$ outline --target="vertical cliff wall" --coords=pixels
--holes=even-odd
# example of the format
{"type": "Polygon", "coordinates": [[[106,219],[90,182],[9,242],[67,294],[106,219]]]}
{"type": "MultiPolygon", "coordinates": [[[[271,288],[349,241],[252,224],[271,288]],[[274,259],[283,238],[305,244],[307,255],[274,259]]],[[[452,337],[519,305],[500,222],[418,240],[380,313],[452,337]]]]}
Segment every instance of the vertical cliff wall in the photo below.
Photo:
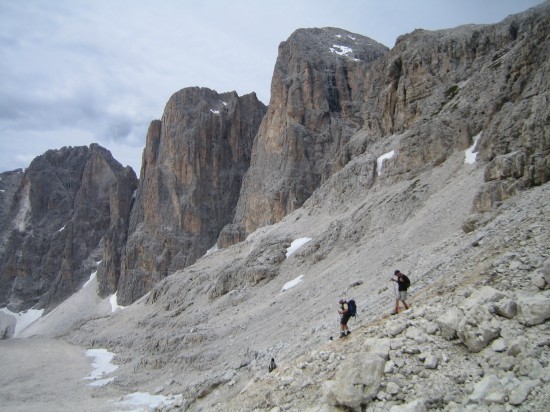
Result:
{"type": "MultiPolygon", "coordinates": [[[[175,270],[184,268],[192,263],[214,245],[221,229],[233,219],[243,177],[249,166],[253,140],[266,109],[254,94],[239,97],[235,92],[220,94],[205,88],[188,88],[175,93],[168,102],[161,121],[154,121],[149,128],[135,206],[132,213],[128,239],[121,261],[121,270],[118,285],[118,299],[123,304],[132,302],[151,289],[154,284],[175,270]]],[[[111,282],[103,293],[113,291],[115,282],[111,282]]]]}
{"type": "Polygon", "coordinates": [[[35,306],[45,308],[60,302],[72,294],[87,280],[101,258],[100,241],[111,226],[120,220],[128,220],[131,195],[137,184],[135,173],[129,168],[124,168],[112,158],[109,151],[93,143],[90,147],[72,147],[49,151],[34,160],[26,171],[14,196],[9,213],[9,223],[4,231],[6,242],[0,261],[0,306],[6,306],[16,312],[35,306]]]}
{"type": "Polygon", "coordinates": [[[362,126],[360,111],[364,94],[364,76],[373,61],[389,51],[386,47],[366,37],[335,28],[299,29],[279,46],[279,52],[273,75],[269,108],[255,141],[250,169],[246,175],[238,205],[234,224],[225,228],[220,239],[220,245],[224,246],[240,240],[260,226],[276,222],[290,212],[300,207],[319,185],[341,166],[336,157],[356,130],[362,126]]]}

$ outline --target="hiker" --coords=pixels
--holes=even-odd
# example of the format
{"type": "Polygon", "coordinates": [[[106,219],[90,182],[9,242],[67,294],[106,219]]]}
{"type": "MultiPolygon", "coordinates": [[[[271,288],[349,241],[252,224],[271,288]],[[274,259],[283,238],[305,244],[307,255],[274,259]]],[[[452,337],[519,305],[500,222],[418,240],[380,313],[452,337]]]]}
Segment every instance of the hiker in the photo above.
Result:
{"type": "Polygon", "coordinates": [[[395,269],[394,276],[397,276],[397,279],[391,278],[390,280],[395,282],[398,284],[398,288],[395,306],[395,310],[390,314],[393,315],[398,314],[399,308],[399,301],[403,302],[406,311],[409,308],[406,302],[407,296],[407,290],[410,286],[410,282],[409,278],[398,270],[395,269]]]}
{"type": "Polygon", "coordinates": [[[343,299],[340,299],[339,303],[341,307],[341,309],[337,311],[341,315],[340,322],[340,338],[342,338],[350,334],[351,333],[348,328],[347,323],[350,319],[351,315],[349,308],[348,302],[343,299]]]}
{"type": "Polygon", "coordinates": [[[277,368],[274,358],[271,358],[271,360],[268,368],[269,372],[271,372],[275,369],[277,368]]]}

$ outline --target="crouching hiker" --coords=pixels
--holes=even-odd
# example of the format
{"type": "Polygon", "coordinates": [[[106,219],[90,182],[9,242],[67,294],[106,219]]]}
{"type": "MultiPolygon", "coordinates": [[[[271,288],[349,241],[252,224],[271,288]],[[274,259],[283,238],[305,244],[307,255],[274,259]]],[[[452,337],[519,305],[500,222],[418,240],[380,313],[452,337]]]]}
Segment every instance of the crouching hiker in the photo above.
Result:
{"type": "Polygon", "coordinates": [[[340,339],[350,334],[352,332],[348,328],[347,323],[351,316],[355,316],[356,310],[355,302],[353,299],[348,301],[345,300],[341,298],[339,302],[340,306],[340,310],[337,311],[341,315],[340,322],[340,339]]]}
{"type": "Polygon", "coordinates": [[[409,308],[406,302],[407,296],[407,290],[410,286],[410,282],[409,278],[398,270],[395,269],[394,276],[397,276],[397,279],[391,278],[390,280],[397,283],[398,285],[397,295],[396,299],[395,308],[391,315],[398,314],[399,310],[399,302],[402,302],[406,310],[409,308]]]}

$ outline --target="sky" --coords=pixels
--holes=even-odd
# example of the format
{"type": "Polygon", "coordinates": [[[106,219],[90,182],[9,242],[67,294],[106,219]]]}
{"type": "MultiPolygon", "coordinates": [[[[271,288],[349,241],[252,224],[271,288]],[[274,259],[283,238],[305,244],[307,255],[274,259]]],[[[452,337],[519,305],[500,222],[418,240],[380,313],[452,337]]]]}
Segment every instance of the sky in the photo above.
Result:
{"type": "Polygon", "coordinates": [[[220,93],[235,91],[241,96],[255,91],[262,103],[269,104],[269,91],[279,43],[287,39],[297,28],[320,27],[336,27],[367,36],[389,47],[393,46],[397,37],[418,28],[437,30],[470,23],[483,24],[497,23],[507,16],[540,4],[542,0],[268,0],[156,0],[28,0],[24,1],[0,0],[0,172],[27,167],[34,158],[51,149],[97,143],[109,150],[120,163],[131,166],[138,176],[148,126],[152,120],[161,118],[166,103],[172,94],[185,87],[207,87],[220,93]]]}

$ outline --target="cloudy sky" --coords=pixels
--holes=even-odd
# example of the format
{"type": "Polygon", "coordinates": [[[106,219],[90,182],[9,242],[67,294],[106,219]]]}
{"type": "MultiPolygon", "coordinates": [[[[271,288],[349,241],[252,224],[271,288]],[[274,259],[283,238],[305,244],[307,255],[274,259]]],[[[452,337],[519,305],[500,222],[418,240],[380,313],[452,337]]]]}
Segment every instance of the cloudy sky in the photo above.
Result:
{"type": "Polygon", "coordinates": [[[151,120],[160,118],[166,102],[173,93],[185,87],[194,86],[208,87],[219,92],[236,91],[240,96],[255,91],[264,104],[269,104],[269,89],[279,43],[287,39],[295,29],[306,27],[337,27],[368,36],[390,47],[394,45],[396,37],[418,28],[435,30],[470,23],[496,23],[508,15],[525,10],[542,0],[218,0],[0,0],[0,172],[27,167],[34,158],[49,149],[85,145],[96,142],[110,150],[122,164],[132,166],[138,175],[147,128],[151,120]]]}

